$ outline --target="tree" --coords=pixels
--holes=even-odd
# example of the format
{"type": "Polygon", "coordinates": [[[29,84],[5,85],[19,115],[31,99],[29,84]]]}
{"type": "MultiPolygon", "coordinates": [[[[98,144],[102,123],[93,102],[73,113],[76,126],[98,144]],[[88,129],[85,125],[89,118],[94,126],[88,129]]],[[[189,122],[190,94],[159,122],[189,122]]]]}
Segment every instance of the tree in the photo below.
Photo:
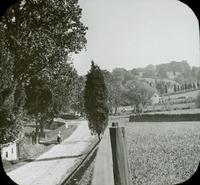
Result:
{"type": "Polygon", "coordinates": [[[195,89],[196,87],[196,83],[194,81],[192,84],[192,88],[195,89]]]}
{"type": "Polygon", "coordinates": [[[191,81],[188,85],[188,89],[192,89],[193,87],[192,83],[191,81]]]}
{"type": "Polygon", "coordinates": [[[106,86],[104,81],[104,77],[102,72],[99,66],[95,65],[93,61],[91,63],[91,68],[87,75],[86,76],[86,81],[84,93],[84,103],[86,116],[89,122],[89,127],[91,131],[93,134],[97,134],[99,139],[101,135],[104,131],[107,126],[108,122],[108,118],[109,112],[107,101],[108,97],[108,94],[106,86]]]}
{"type": "Polygon", "coordinates": [[[50,68],[46,71],[50,80],[49,79],[50,89],[51,89],[53,93],[54,105],[54,112],[57,116],[60,112],[64,112],[69,110],[72,103],[73,105],[74,101],[75,92],[74,94],[74,92],[77,85],[78,80],[78,76],[77,72],[73,66],[65,61],[59,61],[56,66],[52,69],[50,68]]]}
{"type": "Polygon", "coordinates": [[[39,133],[39,129],[40,131],[40,132],[41,137],[44,133],[43,134],[44,122],[44,118],[47,117],[48,114],[51,113],[53,114],[52,110],[53,106],[53,96],[51,91],[47,83],[47,82],[39,76],[35,76],[30,80],[30,84],[27,86],[26,87],[26,94],[27,94],[25,107],[27,111],[28,114],[33,116],[35,119],[36,137],[38,137],[39,133]]]}
{"type": "MultiPolygon", "coordinates": [[[[115,92],[115,90],[113,82],[113,78],[112,74],[108,71],[107,70],[103,70],[104,79],[108,92],[108,101],[109,113],[112,114],[113,114],[113,107],[117,105],[115,103],[114,101],[116,97],[114,90],[115,92]]],[[[116,111],[115,112],[116,114],[116,111]]]]}
{"type": "Polygon", "coordinates": [[[162,79],[168,78],[166,69],[164,68],[160,68],[162,67],[158,68],[157,72],[157,76],[162,79]]]}
{"type": "Polygon", "coordinates": [[[71,106],[70,106],[74,111],[78,113],[82,116],[83,116],[85,111],[84,108],[84,94],[83,96],[84,92],[85,82],[85,78],[83,76],[79,76],[76,80],[75,82],[75,86],[72,92],[72,96],[69,97],[71,97],[70,101],[71,99],[71,106]]]}
{"type": "Polygon", "coordinates": [[[168,93],[168,87],[166,83],[164,87],[165,87],[165,93],[168,93]]]}
{"type": "Polygon", "coordinates": [[[197,88],[199,88],[200,86],[200,82],[198,80],[197,82],[197,88]]]}
{"type": "Polygon", "coordinates": [[[14,117],[13,114],[10,113],[10,107],[5,105],[9,105],[10,103],[11,102],[6,102],[8,103],[4,104],[5,106],[2,106],[0,108],[0,118],[1,122],[0,131],[0,143],[3,144],[13,140],[13,138],[15,138],[19,137],[20,132],[21,128],[21,124],[20,124],[19,120],[14,117]]]}
{"type": "Polygon", "coordinates": [[[135,81],[131,80],[133,81],[128,81],[125,86],[126,87],[126,91],[124,92],[124,96],[129,100],[130,104],[131,105],[135,105],[136,107],[136,112],[140,112],[141,106],[143,107],[148,103],[149,103],[151,98],[156,91],[155,89],[151,87],[148,83],[141,81],[135,81]]]}
{"type": "Polygon", "coordinates": [[[30,0],[31,1],[23,0],[19,3],[15,3],[7,12],[3,17],[0,25],[1,39],[4,39],[7,51],[13,59],[14,65],[13,66],[14,79],[18,81],[22,81],[31,76],[43,70],[46,66],[54,64],[61,59],[65,59],[72,52],[78,53],[85,45],[86,41],[85,36],[85,31],[88,29],[80,22],[81,15],[81,11],[77,0],[68,0],[70,1],[58,0],[54,1],[52,0],[48,1],[36,0],[38,1],[30,0]]]}
{"type": "MultiPolygon", "coordinates": [[[[22,98],[17,100],[15,95],[18,87],[22,93],[26,83],[28,85],[31,78],[50,69],[54,71],[60,61],[69,61],[69,57],[71,53],[77,53],[85,48],[86,42],[85,34],[87,29],[81,21],[82,10],[78,4],[78,0],[51,0],[47,1],[39,0],[20,0],[8,9],[2,18],[0,24],[0,77],[2,77],[0,81],[0,99],[4,101],[1,102],[0,108],[3,112],[5,105],[9,103],[9,109],[5,115],[9,116],[5,119],[12,119],[11,123],[16,124],[19,111],[16,110],[23,106],[22,98]]],[[[2,129],[9,125],[1,125],[2,129]]]]}
{"type": "Polygon", "coordinates": [[[188,88],[186,81],[184,84],[184,90],[187,90],[188,88]]]}
{"type": "Polygon", "coordinates": [[[174,92],[177,92],[177,87],[175,83],[174,86],[174,92]]]}
{"type": "Polygon", "coordinates": [[[180,85],[177,85],[177,90],[179,93],[180,89],[180,85]]]}
{"type": "Polygon", "coordinates": [[[126,81],[125,77],[127,72],[125,69],[119,68],[117,68],[113,70],[111,74],[112,75],[111,80],[111,85],[112,83],[111,90],[110,94],[112,94],[112,100],[114,108],[114,114],[116,115],[118,107],[122,104],[123,104],[123,100],[122,96],[124,88],[123,89],[123,84],[127,83],[126,82],[126,81]]]}
{"type": "Polygon", "coordinates": [[[143,77],[146,78],[155,78],[155,71],[151,70],[150,71],[147,67],[147,70],[146,68],[143,74],[143,77]]]}
{"type": "Polygon", "coordinates": [[[165,93],[166,89],[165,88],[165,83],[162,81],[156,81],[156,88],[157,90],[161,95],[165,93]]]}

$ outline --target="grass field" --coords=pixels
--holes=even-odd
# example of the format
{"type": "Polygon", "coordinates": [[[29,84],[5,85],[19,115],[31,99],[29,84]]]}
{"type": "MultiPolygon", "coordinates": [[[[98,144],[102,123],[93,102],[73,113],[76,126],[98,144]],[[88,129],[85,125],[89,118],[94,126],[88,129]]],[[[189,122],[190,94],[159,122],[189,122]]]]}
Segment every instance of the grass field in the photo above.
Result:
{"type": "Polygon", "coordinates": [[[186,180],[193,175],[198,166],[200,158],[200,122],[160,122],[155,123],[141,122],[129,123],[127,118],[118,119],[121,126],[125,126],[126,129],[127,143],[129,155],[129,160],[131,171],[132,180],[134,185],[170,185],[182,182],[186,180]]]}

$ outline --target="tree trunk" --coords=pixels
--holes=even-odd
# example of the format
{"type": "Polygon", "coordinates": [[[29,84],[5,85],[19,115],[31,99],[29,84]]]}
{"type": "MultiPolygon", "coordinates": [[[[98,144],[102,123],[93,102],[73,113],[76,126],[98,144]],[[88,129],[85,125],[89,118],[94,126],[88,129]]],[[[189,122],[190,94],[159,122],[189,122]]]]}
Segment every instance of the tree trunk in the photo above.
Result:
{"type": "Polygon", "coordinates": [[[42,122],[41,120],[39,124],[40,130],[40,137],[42,137],[43,139],[44,135],[44,127],[42,122]]]}
{"type": "Polygon", "coordinates": [[[100,142],[101,139],[100,134],[98,134],[98,138],[100,142]]]}
{"type": "Polygon", "coordinates": [[[114,114],[115,116],[117,113],[117,108],[118,108],[116,104],[115,106],[114,109],[115,107],[114,114]]]}
{"type": "Polygon", "coordinates": [[[35,141],[37,145],[39,142],[39,127],[38,120],[38,116],[36,116],[35,120],[36,118],[35,127],[36,125],[35,130],[35,141]]]}
{"type": "Polygon", "coordinates": [[[5,99],[3,103],[3,106],[7,108],[8,110],[12,111],[14,107],[14,95],[18,84],[16,80],[14,83],[14,85],[11,92],[5,99]]]}

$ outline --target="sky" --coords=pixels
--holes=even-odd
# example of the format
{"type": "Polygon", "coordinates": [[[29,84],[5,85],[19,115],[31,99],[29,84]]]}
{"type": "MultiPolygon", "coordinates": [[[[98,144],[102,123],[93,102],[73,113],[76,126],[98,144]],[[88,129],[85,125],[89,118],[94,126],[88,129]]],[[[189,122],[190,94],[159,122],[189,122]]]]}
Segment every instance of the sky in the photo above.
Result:
{"type": "Polygon", "coordinates": [[[186,60],[192,66],[199,66],[200,62],[199,45],[199,33],[198,20],[190,8],[184,4],[176,0],[79,0],[79,4],[83,10],[82,15],[82,21],[88,28],[87,35],[86,33],[87,43],[86,50],[84,50],[79,54],[73,55],[74,61],[74,65],[80,75],[86,74],[90,70],[90,65],[92,60],[99,65],[101,69],[106,69],[110,71],[117,67],[121,67],[129,70],[140,67],[144,67],[150,64],[154,64],[167,63],[171,61],[179,61],[186,60]]]}

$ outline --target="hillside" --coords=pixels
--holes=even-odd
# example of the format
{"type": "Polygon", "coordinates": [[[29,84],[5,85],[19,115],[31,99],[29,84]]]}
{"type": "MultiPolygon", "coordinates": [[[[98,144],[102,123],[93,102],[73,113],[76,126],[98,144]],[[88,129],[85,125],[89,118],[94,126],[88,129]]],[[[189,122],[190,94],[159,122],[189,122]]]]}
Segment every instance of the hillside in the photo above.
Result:
{"type": "Polygon", "coordinates": [[[139,74],[141,77],[148,78],[164,79],[168,79],[173,80],[179,83],[192,82],[198,80],[200,80],[200,68],[198,67],[191,67],[188,63],[187,61],[182,61],[178,62],[174,61],[170,61],[172,62],[157,65],[153,65],[151,64],[145,67],[146,68],[141,68],[135,69],[139,74]]]}
{"type": "Polygon", "coordinates": [[[121,76],[120,79],[123,75],[126,78],[135,78],[137,77],[145,79],[162,80],[169,81],[175,81],[180,84],[187,83],[195,81],[200,81],[200,67],[193,67],[188,64],[188,62],[183,60],[183,61],[178,62],[176,61],[172,61],[168,63],[165,63],[157,65],[150,64],[143,68],[134,68],[130,70],[127,70],[123,68],[116,68],[112,71],[118,72],[119,76],[121,76]]]}
{"type": "Polygon", "coordinates": [[[177,92],[181,92],[187,90],[195,89],[200,87],[200,67],[191,67],[188,63],[187,61],[182,61],[178,62],[174,61],[170,61],[172,62],[155,65],[149,64],[149,65],[143,68],[133,68],[132,70],[128,70],[121,68],[115,68],[112,72],[111,74],[115,74],[120,80],[122,84],[129,80],[143,81],[147,83],[152,87],[156,89],[160,94],[172,93],[177,92]]]}

